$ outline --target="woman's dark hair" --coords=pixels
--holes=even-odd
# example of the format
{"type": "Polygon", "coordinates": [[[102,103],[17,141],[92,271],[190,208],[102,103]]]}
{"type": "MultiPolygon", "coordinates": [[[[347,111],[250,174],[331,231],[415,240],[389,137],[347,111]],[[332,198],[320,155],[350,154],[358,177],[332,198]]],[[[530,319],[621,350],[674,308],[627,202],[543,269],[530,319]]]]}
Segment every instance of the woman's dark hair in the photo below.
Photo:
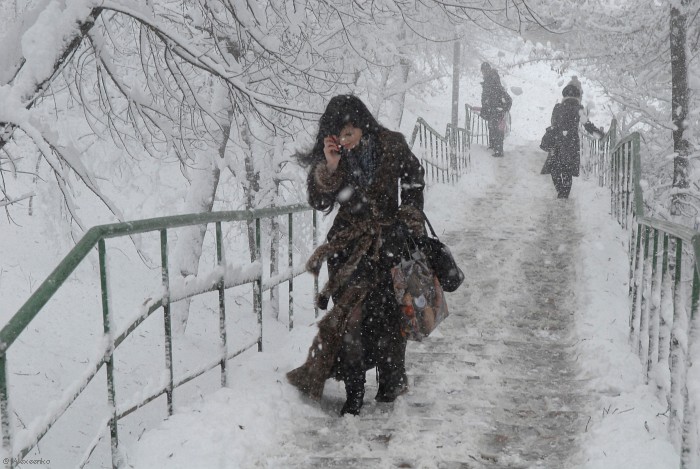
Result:
{"type": "Polygon", "coordinates": [[[562,96],[564,97],[568,97],[581,98],[581,92],[579,88],[573,84],[567,84],[562,91],[562,96]]]}
{"type": "Polygon", "coordinates": [[[314,146],[310,153],[300,152],[295,155],[301,165],[307,166],[323,158],[324,138],[333,135],[339,135],[340,131],[348,124],[361,129],[364,135],[371,134],[375,135],[383,128],[373,116],[364,103],[357,97],[353,95],[336,95],[329,101],[324,112],[319,120],[319,128],[314,146]]]}

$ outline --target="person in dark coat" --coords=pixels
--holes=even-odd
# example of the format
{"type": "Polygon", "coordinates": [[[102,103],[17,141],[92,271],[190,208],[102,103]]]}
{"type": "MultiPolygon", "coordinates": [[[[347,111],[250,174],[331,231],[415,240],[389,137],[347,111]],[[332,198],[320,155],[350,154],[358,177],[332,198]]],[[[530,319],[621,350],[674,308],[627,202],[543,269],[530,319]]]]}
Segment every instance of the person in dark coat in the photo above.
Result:
{"type": "Polygon", "coordinates": [[[334,306],[318,323],[318,332],[312,343],[305,364],[287,373],[287,380],[310,398],[321,399],[325,382],[329,377],[344,381],[347,399],[340,413],[358,415],[363,403],[366,371],[376,366],[378,374],[377,401],[390,402],[408,390],[405,363],[406,338],[401,333],[402,317],[394,293],[390,270],[396,262],[409,234],[425,234],[423,209],[424,169],[411,151],[402,134],[388,130],[378,123],[361,100],[353,95],[340,95],[331,99],[320,119],[316,143],[310,153],[298,155],[300,162],[309,166],[307,185],[310,206],[328,213],[339,205],[337,214],[327,235],[327,242],[316,250],[307,262],[307,269],[318,276],[323,261],[327,262],[329,279],[316,300],[320,308],[326,309],[330,298],[334,306]]]}
{"type": "Polygon", "coordinates": [[[481,102],[482,103],[480,115],[487,121],[489,134],[489,147],[494,151],[493,155],[497,157],[503,156],[503,146],[505,127],[504,116],[510,109],[511,99],[502,85],[497,71],[488,63],[485,62],[481,66],[482,77],[483,75],[481,102]]]}
{"type": "MultiPolygon", "coordinates": [[[[580,84],[571,82],[562,89],[563,101],[554,106],[551,118],[551,125],[555,131],[555,145],[548,158],[547,169],[550,173],[558,198],[568,198],[572,185],[573,177],[578,177],[580,169],[580,149],[579,126],[580,118],[583,107],[581,103],[581,89],[580,84]]],[[[588,132],[601,137],[603,133],[588,120],[584,125],[584,129],[588,132]]]]}

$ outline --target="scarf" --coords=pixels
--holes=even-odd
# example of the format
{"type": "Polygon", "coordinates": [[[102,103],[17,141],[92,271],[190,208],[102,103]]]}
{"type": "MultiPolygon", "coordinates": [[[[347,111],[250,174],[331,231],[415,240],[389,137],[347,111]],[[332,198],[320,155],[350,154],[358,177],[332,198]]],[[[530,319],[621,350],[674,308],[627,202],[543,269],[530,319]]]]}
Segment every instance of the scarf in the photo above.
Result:
{"type": "Polygon", "coordinates": [[[378,164],[376,138],[372,135],[364,135],[361,139],[359,145],[348,152],[348,163],[350,167],[350,173],[361,186],[367,186],[373,182],[378,164]]]}

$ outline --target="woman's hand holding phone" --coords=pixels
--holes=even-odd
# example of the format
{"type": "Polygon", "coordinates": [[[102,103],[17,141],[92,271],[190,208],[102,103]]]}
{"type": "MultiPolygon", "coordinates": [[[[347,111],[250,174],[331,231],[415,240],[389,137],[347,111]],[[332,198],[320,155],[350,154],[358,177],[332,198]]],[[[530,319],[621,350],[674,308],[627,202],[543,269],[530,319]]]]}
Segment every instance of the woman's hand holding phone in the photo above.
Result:
{"type": "Polygon", "coordinates": [[[339,143],[339,138],[336,136],[328,136],[324,138],[324,156],[325,154],[327,168],[332,172],[336,170],[340,160],[341,156],[340,151],[341,151],[341,147],[339,143]]]}

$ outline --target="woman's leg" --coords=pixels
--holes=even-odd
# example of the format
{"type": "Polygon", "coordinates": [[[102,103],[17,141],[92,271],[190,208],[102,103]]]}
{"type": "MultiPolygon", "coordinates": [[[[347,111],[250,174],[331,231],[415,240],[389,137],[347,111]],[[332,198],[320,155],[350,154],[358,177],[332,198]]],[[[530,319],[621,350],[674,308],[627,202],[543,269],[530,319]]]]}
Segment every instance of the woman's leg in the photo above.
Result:
{"type": "Polygon", "coordinates": [[[363,404],[365,381],[365,374],[366,368],[362,335],[362,307],[358,306],[352,311],[347,325],[338,359],[339,376],[345,382],[346,396],[346,401],[341,411],[341,415],[347,414],[358,415],[363,404]]]}
{"type": "Polygon", "coordinates": [[[554,167],[552,167],[551,174],[551,176],[555,189],[557,192],[558,197],[561,197],[562,191],[562,175],[558,168],[554,167]]]}
{"type": "Polygon", "coordinates": [[[494,119],[495,123],[493,127],[493,136],[494,134],[493,142],[494,156],[498,157],[503,156],[504,130],[501,129],[501,123],[503,116],[494,119]]]}
{"type": "Polygon", "coordinates": [[[382,402],[391,402],[399,395],[405,393],[407,389],[407,379],[405,369],[405,355],[407,340],[401,333],[401,318],[399,308],[394,297],[393,288],[390,284],[385,284],[383,288],[378,288],[371,292],[366,303],[367,309],[367,318],[363,324],[363,339],[365,339],[365,350],[369,360],[368,365],[376,365],[378,377],[378,390],[375,400],[382,402]]]}
{"type": "Polygon", "coordinates": [[[489,150],[494,148],[495,130],[494,130],[496,126],[495,124],[495,120],[491,119],[487,119],[487,127],[489,134],[488,146],[489,150]]]}
{"type": "Polygon", "coordinates": [[[572,174],[568,172],[561,173],[561,183],[560,198],[568,198],[572,185],[572,174]]]}
{"type": "Polygon", "coordinates": [[[378,391],[375,400],[382,402],[392,402],[400,395],[405,393],[408,389],[407,375],[405,369],[405,354],[407,342],[405,338],[400,333],[389,335],[384,352],[386,359],[379,360],[377,364],[378,378],[378,391]]]}

